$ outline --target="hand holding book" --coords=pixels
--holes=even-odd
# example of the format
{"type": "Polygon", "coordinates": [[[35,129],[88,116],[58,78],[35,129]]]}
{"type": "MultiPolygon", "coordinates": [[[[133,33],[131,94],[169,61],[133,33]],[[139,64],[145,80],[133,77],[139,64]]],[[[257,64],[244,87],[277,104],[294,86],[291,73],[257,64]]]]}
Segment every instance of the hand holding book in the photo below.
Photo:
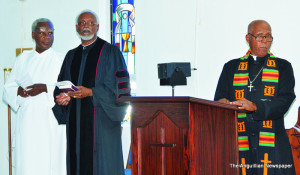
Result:
{"type": "Polygon", "coordinates": [[[65,80],[67,81],[61,81],[56,83],[56,86],[67,96],[69,96],[73,98],[77,98],[80,99],[88,97],[93,95],[92,90],[91,88],[87,88],[83,86],[78,86],[76,87],[71,81],[65,80]]]}
{"type": "Polygon", "coordinates": [[[68,94],[70,97],[78,99],[87,98],[85,97],[93,96],[93,93],[91,88],[87,88],[83,86],[77,86],[78,90],[79,91],[69,91],[68,94]]]}
{"type": "Polygon", "coordinates": [[[71,81],[65,80],[67,81],[61,81],[56,83],[56,85],[61,91],[66,93],[70,91],[78,91],[78,89],[71,81]]]}

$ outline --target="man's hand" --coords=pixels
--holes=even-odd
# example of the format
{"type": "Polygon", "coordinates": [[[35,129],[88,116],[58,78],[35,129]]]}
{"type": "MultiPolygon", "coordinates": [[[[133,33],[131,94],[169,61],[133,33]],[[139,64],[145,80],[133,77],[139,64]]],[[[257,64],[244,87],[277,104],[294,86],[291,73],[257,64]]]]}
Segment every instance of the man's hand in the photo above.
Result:
{"type": "Polygon", "coordinates": [[[47,86],[44,84],[36,84],[26,87],[26,92],[28,96],[34,96],[38,95],[43,92],[47,92],[47,86]]]}
{"type": "Polygon", "coordinates": [[[81,86],[76,86],[78,89],[78,91],[70,91],[68,92],[68,96],[75,98],[76,98],[80,99],[85,98],[89,96],[90,96],[94,95],[92,93],[92,89],[81,86]]]}
{"type": "Polygon", "coordinates": [[[58,105],[67,106],[69,103],[71,99],[72,98],[65,93],[60,93],[60,94],[56,96],[56,103],[57,101],[58,105]]]}
{"type": "Polygon", "coordinates": [[[230,104],[230,101],[228,99],[224,98],[221,99],[217,101],[223,103],[227,104],[230,104]]]}
{"type": "Polygon", "coordinates": [[[252,112],[257,110],[257,108],[256,104],[244,98],[236,101],[231,102],[231,104],[238,106],[238,107],[240,110],[244,110],[247,111],[252,112]]]}
{"type": "Polygon", "coordinates": [[[20,96],[25,98],[29,96],[28,95],[26,91],[20,86],[19,85],[17,95],[21,95],[20,96]]]}

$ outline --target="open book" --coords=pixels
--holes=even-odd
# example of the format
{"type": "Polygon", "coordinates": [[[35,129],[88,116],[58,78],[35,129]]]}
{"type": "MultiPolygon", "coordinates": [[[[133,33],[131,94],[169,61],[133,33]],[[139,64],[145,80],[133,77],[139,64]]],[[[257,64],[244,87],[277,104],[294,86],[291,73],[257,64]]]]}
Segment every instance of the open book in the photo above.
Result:
{"type": "Polygon", "coordinates": [[[56,86],[63,92],[67,93],[69,91],[77,91],[78,89],[71,81],[65,80],[67,81],[61,81],[56,83],[56,86]]]}

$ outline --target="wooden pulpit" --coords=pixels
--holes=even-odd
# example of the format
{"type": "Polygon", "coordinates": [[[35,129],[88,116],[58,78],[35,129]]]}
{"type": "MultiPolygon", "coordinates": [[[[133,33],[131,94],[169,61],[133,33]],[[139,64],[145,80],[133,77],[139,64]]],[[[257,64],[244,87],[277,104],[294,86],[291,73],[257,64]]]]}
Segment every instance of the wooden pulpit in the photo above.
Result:
{"type": "Polygon", "coordinates": [[[224,175],[222,174],[234,175],[239,173],[239,169],[233,166],[238,164],[238,159],[237,116],[237,107],[217,102],[189,97],[122,97],[119,101],[129,101],[132,107],[131,130],[132,166],[132,175],[224,175]]]}

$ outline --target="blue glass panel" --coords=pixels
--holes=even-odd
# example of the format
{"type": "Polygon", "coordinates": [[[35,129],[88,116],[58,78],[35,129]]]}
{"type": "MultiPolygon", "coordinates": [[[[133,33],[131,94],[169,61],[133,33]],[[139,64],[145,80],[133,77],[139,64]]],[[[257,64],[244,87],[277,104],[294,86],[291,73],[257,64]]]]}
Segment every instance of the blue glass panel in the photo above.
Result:
{"type": "Polygon", "coordinates": [[[134,0],[128,0],[129,5],[130,4],[133,4],[134,6],[134,0]]]}
{"type": "Polygon", "coordinates": [[[128,42],[128,51],[131,52],[132,52],[132,42],[128,42]]]}
{"type": "Polygon", "coordinates": [[[135,35],[135,33],[131,33],[136,31],[131,28],[136,26],[133,24],[135,23],[135,19],[130,19],[130,15],[133,15],[132,11],[134,10],[134,0],[111,0],[111,13],[112,19],[111,24],[112,30],[111,28],[112,34],[111,33],[112,39],[112,44],[117,46],[119,48],[123,55],[127,65],[130,70],[128,71],[134,74],[135,70],[135,47],[133,50],[133,46],[135,46],[135,42],[133,34],[135,35]],[[125,35],[122,38],[122,34],[126,34],[124,33],[130,33],[129,37],[125,35]],[[129,63],[133,65],[128,65],[129,63]],[[132,20],[131,22],[129,21],[132,20]],[[128,40],[123,40],[126,39],[128,40]]]}

